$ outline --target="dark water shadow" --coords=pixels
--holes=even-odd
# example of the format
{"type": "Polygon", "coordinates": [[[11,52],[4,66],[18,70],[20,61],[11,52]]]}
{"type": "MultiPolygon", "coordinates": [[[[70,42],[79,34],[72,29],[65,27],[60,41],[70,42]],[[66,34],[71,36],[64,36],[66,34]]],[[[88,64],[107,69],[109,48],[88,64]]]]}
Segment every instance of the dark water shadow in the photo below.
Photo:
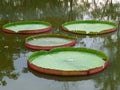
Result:
{"type": "Polygon", "coordinates": [[[50,80],[61,81],[61,82],[66,81],[78,81],[87,80],[100,77],[102,73],[103,72],[105,71],[100,72],[96,74],[83,76],[65,76],[53,75],[41,73],[33,70],[29,68],[28,67],[29,72],[30,72],[34,75],[39,78],[42,78],[50,80]]]}

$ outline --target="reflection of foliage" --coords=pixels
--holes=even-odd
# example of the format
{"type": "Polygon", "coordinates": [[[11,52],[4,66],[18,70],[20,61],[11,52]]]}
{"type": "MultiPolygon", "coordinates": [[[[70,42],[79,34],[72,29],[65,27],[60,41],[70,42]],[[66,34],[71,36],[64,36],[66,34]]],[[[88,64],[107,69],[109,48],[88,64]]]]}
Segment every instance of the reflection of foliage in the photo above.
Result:
{"type": "Polygon", "coordinates": [[[117,31],[116,33],[110,34],[99,36],[96,37],[96,36],[93,37],[87,36],[83,38],[83,37],[79,39],[78,44],[80,46],[82,46],[92,48],[99,50],[101,50],[106,53],[109,57],[110,64],[106,71],[102,73],[101,72],[99,78],[94,79],[95,85],[96,83],[96,88],[102,88],[99,90],[117,90],[120,83],[120,79],[119,75],[120,75],[119,67],[120,59],[119,61],[120,55],[120,50],[119,52],[120,48],[120,39],[118,34],[117,36],[117,31]]]}
{"type": "MultiPolygon", "coordinates": [[[[9,78],[9,79],[13,79],[16,80],[18,78],[19,74],[17,73],[11,73],[11,71],[3,73],[0,72],[0,85],[4,86],[8,83],[4,80],[3,81],[3,77],[5,77],[5,76],[9,78]]],[[[3,71],[3,70],[2,69],[2,71],[3,71]]]]}
{"type": "MultiPolygon", "coordinates": [[[[97,19],[105,19],[103,18],[107,17],[107,19],[111,19],[116,20],[120,14],[119,10],[120,6],[120,4],[118,3],[113,3],[112,0],[106,0],[102,2],[99,2],[99,0],[92,0],[92,2],[91,2],[88,0],[54,0],[50,2],[47,0],[35,0],[37,1],[29,0],[23,0],[19,1],[15,0],[12,0],[12,2],[9,0],[2,0],[2,2],[0,4],[0,17],[6,19],[10,20],[8,21],[25,20],[34,20],[38,19],[43,20],[50,20],[48,19],[45,18],[51,18],[53,17],[54,21],[56,19],[58,19],[59,23],[61,21],[61,22],[66,21],[64,20],[68,21],[79,19],[90,19],[90,18],[97,19]],[[89,17],[89,18],[85,18],[85,17],[89,17]],[[7,8],[6,6],[7,4],[7,8]]],[[[53,19],[49,19],[51,20],[53,19]]]]}
{"type": "Polygon", "coordinates": [[[23,68],[22,72],[24,73],[28,73],[28,68],[23,68]]]}
{"type": "Polygon", "coordinates": [[[109,68],[108,67],[108,72],[103,73],[102,76],[103,77],[99,77],[101,78],[94,80],[97,82],[97,86],[98,88],[101,83],[102,85],[102,90],[117,90],[119,89],[120,79],[119,75],[120,75],[119,65],[120,61],[119,59],[120,57],[120,45],[119,47],[120,43],[120,39],[119,34],[115,33],[117,34],[114,34],[110,37],[106,37],[106,42],[103,42],[107,44],[105,46],[106,50],[108,50],[110,62],[111,62],[109,68]]]}
{"type": "Polygon", "coordinates": [[[1,32],[0,35],[1,39],[0,37],[0,42],[2,42],[0,45],[0,85],[1,85],[5,86],[7,83],[6,78],[13,79],[15,80],[18,79],[19,75],[19,73],[15,72],[14,61],[15,60],[18,58],[20,53],[23,53],[22,49],[23,47],[22,42],[24,41],[20,39],[18,35],[16,36],[17,35],[12,35],[6,34],[1,32]]]}
{"type": "Polygon", "coordinates": [[[15,70],[13,66],[12,67],[13,64],[12,57],[7,57],[7,54],[6,56],[4,52],[3,54],[1,54],[0,58],[1,56],[0,64],[1,62],[0,69],[0,82],[2,86],[3,84],[3,86],[7,84],[7,83],[4,79],[3,81],[4,77],[8,77],[10,79],[17,79],[19,75],[18,73],[12,72],[15,70]],[[5,59],[5,57],[6,57],[6,58],[5,59]],[[3,60],[4,60],[4,61],[3,62],[3,60]]]}
{"type": "Polygon", "coordinates": [[[112,0],[108,0],[104,3],[101,2],[100,5],[97,5],[100,3],[96,3],[95,1],[97,0],[94,0],[94,3],[95,8],[92,8],[94,9],[90,12],[94,15],[92,16],[96,16],[94,17],[97,18],[104,19],[104,17],[107,17],[107,20],[112,20],[110,19],[114,20],[118,19],[119,14],[120,15],[119,11],[120,5],[119,3],[115,3],[113,4],[112,0]]]}
{"type": "Polygon", "coordinates": [[[111,59],[109,60],[113,60],[115,61],[111,62],[111,64],[109,68],[107,70],[109,71],[103,74],[102,75],[101,77],[95,80],[97,82],[97,86],[98,88],[101,83],[102,85],[102,90],[118,90],[119,87],[118,87],[120,83],[120,79],[119,74],[120,76],[119,66],[120,60],[119,62],[120,55],[119,57],[120,53],[119,52],[115,52],[118,54],[117,57],[112,53],[112,56],[110,57],[111,59]]]}

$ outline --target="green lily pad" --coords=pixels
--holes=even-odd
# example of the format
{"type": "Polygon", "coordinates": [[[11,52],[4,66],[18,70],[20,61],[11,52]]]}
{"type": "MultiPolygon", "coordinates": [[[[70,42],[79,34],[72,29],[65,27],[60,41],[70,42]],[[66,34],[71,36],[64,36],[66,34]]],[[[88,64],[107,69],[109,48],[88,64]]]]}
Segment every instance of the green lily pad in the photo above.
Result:
{"type": "Polygon", "coordinates": [[[31,36],[27,38],[26,39],[25,43],[26,47],[36,50],[42,50],[40,49],[44,50],[48,50],[58,47],[71,46],[75,45],[76,41],[76,38],[68,36],[56,34],[43,34],[41,35],[37,35],[31,36]]]}
{"type": "Polygon", "coordinates": [[[117,25],[116,24],[112,22],[102,21],[89,20],[85,20],[83,21],[75,21],[67,22],[63,24],[62,25],[63,30],[68,31],[73,33],[82,34],[100,34],[116,31],[117,29],[117,25]]]}
{"type": "Polygon", "coordinates": [[[9,23],[4,25],[2,30],[5,32],[12,33],[40,33],[48,31],[52,29],[51,24],[47,23],[49,22],[37,21],[23,21],[19,22],[15,22],[9,23]]]}
{"type": "Polygon", "coordinates": [[[57,48],[47,52],[48,51],[41,51],[33,53],[28,59],[28,63],[29,67],[37,71],[49,74],[62,75],[86,75],[96,73],[103,70],[106,66],[106,62],[108,62],[108,57],[103,53],[102,52],[91,49],[85,48],[73,48],[68,47],[64,48],[57,48]]]}

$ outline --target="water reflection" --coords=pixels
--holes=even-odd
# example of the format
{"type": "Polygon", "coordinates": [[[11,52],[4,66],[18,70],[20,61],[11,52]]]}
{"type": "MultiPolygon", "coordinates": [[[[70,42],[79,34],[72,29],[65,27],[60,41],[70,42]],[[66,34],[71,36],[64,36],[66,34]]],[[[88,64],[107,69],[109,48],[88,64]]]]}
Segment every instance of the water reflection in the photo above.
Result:
{"type": "Polygon", "coordinates": [[[20,57],[20,53],[24,53],[23,48],[23,42],[24,40],[19,38],[19,36],[17,35],[12,35],[6,34],[1,32],[1,36],[0,41],[1,42],[0,45],[0,85],[1,85],[5,86],[7,83],[8,82],[4,79],[7,77],[7,78],[17,80],[20,74],[18,73],[20,72],[16,72],[16,67],[14,67],[14,60],[18,59],[20,57]]]}
{"type": "MultiPolygon", "coordinates": [[[[49,80],[50,83],[48,84],[47,82],[47,86],[51,86],[49,88],[50,90],[52,86],[52,89],[55,90],[55,89],[62,90],[79,90],[77,89],[87,90],[89,87],[90,90],[94,90],[95,88],[95,90],[99,88],[100,87],[93,87],[96,85],[96,81],[93,80],[93,79],[101,77],[102,74],[101,73],[92,75],[84,76],[79,77],[79,76],[72,77],[72,76],[67,77],[63,76],[48,75],[46,74],[39,73],[30,69],[29,70],[30,72],[41,79],[48,80],[49,80]]],[[[41,88],[46,88],[44,87],[43,87],[41,88]]]]}
{"type": "Polygon", "coordinates": [[[35,86],[38,85],[37,87],[42,87],[46,89],[49,89],[54,90],[60,88],[59,89],[65,90],[82,89],[87,90],[88,88],[91,90],[95,89],[96,90],[101,90],[99,89],[108,90],[116,90],[120,88],[119,83],[120,85],[120,80],[119,76],[120,76],[119,66],[120,60],[119,61],[120,55],[120,46],[119,48],[120,42],[120,33],[119,31],[112,33],[98,36],[86,36],[76,35],[65,33],[61,31],[61,24],[67,21],[78,20],[94,19],[101,20],[106,20],[113,21],[119,24],[120,20],[120,13],[119,7],[120,9],[120,3],[119,1],[111,0],[51,0],[53,1],[45,0],[1,0],[0,5],[0,28],[4,24],[8,22],[11,22],[25,20],[41,20],[50,22],[53,26],[54,27],[53,32],[54,33],[66,34],[74,36],[78,39],[77,43],[75,47],[84,47],[91,48],[105,52],[109,57],[110,61],[110,66],[104,71],[98,74],[89,76],[81,77],[62,77],[52,76],[41,74],[37,74],[30,71],[28,70],[26,62],[27,56],[29,55],[30,51],[25,48],[24,44],[24,40],[26,36],[16,35],[6,34],[1,31],[0,32],[0,84],[5,86],[6,85],[5,89],[3,89],[1,86],[0,89],[4,90],[6,90],[6,88],[10,90],[14,89],[6,86],[10,85],[17,88],[16,90],[22,90],[20,85],[24,81],[26,81],[26,83],[31,80],[29,87],[27,87],[27,89],[32,90],[36,88],[35,86]],[[13,85],[9,79],[15,80],[18,82],[13,85]],[[44,86],[46,85],[46,83],[54,83],[50,86],[47,84],[48,86],[44,86]],[[30,79],[25,80],[28,76],[30,79]],[[35,74],[31,76],[31,73],[35,74]],[[42,83],[39,86],[38,83],[42,83]],[[44,82],[41,81],[43,80],[44,82]]]}
{"type": "Polygon", "coordinates": [[[3,20],[7,19],[10,23],[10,21],[27,20],[46,20],[52,22],[53,25],[57,25],[55,24],[54,23],[54,19],[58,20],[55,22],[58,23],[59,21],[59,25],[64,21],[76,20],[85,19],[95,19],[112,20],[118,20],[120,19],[119,16],[120,15],[119,11],[120,3],[113,3],[115,1],[111,0],[101,0],[101,2],[98,0],[63,0],[55,0],[51,2],[47,1],[49,0],[42,1],[44,0],[34,0],[36,1],[30,0],[23,0],[19,1],[15,0],[12,1],[8,0],[2,0],[0,4],[0,19],[3,20]],[[6,6],[7,4],[7,8],[6,6]]]}
{"type": "MultiPolygon", "coordinates": [[[[97,36],[86,36],[80,37],[78,34],[77,38],[78,36],[78,41],[76,45],[76,47],[84,47],[96,49],[106,53],[109,57],[110,62],[110,66],[104,71],[100,73],[93,75],[81,77],[62,77],[49,75],[37,73],[37,72],[30,70],[30,72],[31,72],[35,75],[40,78],[42,78],[58,81],[63,83],[62,86],[62,87],[67,88],[62,90],[69,90],[69,88],[72,88],[77,89],[76,86],[79,87],[79,85],[81,82],[82,81],[93,83],[93,85],[96,87],[87,86],[91,88],[90,90],[96,89],[98,90],[102,89],[103,90],[117,90],[118,87],[115,86],[119,86],[120,82],[119,79],[120,81],[119,74],[120,76],[120,71],[118,70],[119,68],[119,61],[118,61],[120,57],[119,55],[119,51],[118,47],[119,47],[118,41],[120,40],[119,36],[117,36],[117,32],[114,33],[105,35],[97,36]],[[71,83],[75,85],[73,86],[68,82],[73,82],[71,83]],[[93,79],[95,80],[92,80],[93,79]]],[[[84,88],[83,86],[82,88],[84,88]]],[[[86,86],[86,83],[85,84],[86,86]]]]}
{"type": "Polygon", "coordinates": [[[109,69],[108,67],[107,72],[104,73],[106,74],[102,73],[104,74],[103,77],[98,78],[94,80],[96,82],[96,86],[97,88],[101,88],[103,90],[118,90],[120,82],[120,77],[119,79],[120,71],[118,70],[120,61],[119,62],[120,55],[119,57],[120,51],[118,50],[120,50],[119,46],[120,44],[119,40],[120,42],[119,34],[118,36],[117,31],[116,33],[111,35],[107,35],[103,36],[105,35],[94,37],[95,38],[87,36],[86,38],[80,38],[78,44],[81,47],[86,47],[95,49],[100,50],[103,52],[104,52],[109,56],[110,64],[109,69]]]}

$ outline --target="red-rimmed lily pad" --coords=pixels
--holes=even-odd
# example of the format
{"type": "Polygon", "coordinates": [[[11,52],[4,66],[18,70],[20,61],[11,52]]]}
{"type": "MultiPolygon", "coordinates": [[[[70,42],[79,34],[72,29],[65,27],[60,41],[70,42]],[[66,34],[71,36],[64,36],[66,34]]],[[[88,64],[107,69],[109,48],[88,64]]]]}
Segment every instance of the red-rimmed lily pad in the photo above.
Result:
{"type": "Polygon", "coordinates": [[[27,38],[26,38],[25,42],[25,46],[31,49],[36,50],[48,50],[59,47],[72,46],[74,46],[75,45],[77,40],[76,39],[76,38],[64,35],[54,34],[43,34],[41,35],[37,35],[31,36],[27,38]]]}
{"type": "Polygon", "coordinates": [[[41,51],[35,52],[28,57],[28,67],[36,71],[47,74],[59,75],[66,76],[85,75],[94,74],[104,70],[108,65],[109,64],[108,57],[103,53],[99,51],[91,49],[85,48],[75,48],[69,47],[65,47],[63,48],[56,48],[49,51],[41,51]]]}
{"type": "Polygon", "coordinates": [[[19,22],[14,22],[3,25],[2,30],[7,33],[13,33],[28,34],[32,34],[43,33],[48,32],[52,30],[52,27],[50,23],[42,21],[23,21],[19,22]]]}
{"type": "Polygon", "coordinates": [[[91,35],[98,34],[103,34],[115,31],[117,30],[117,25],[116,24],[112,22],[104,21],[90,20],[85,20],[81,21],[75,21],[67,22],[63,24],[62,25],[62,30],[69,32],[71,32],[77,34],[91,34],[89,35],[93,34],[91,35]]]}

